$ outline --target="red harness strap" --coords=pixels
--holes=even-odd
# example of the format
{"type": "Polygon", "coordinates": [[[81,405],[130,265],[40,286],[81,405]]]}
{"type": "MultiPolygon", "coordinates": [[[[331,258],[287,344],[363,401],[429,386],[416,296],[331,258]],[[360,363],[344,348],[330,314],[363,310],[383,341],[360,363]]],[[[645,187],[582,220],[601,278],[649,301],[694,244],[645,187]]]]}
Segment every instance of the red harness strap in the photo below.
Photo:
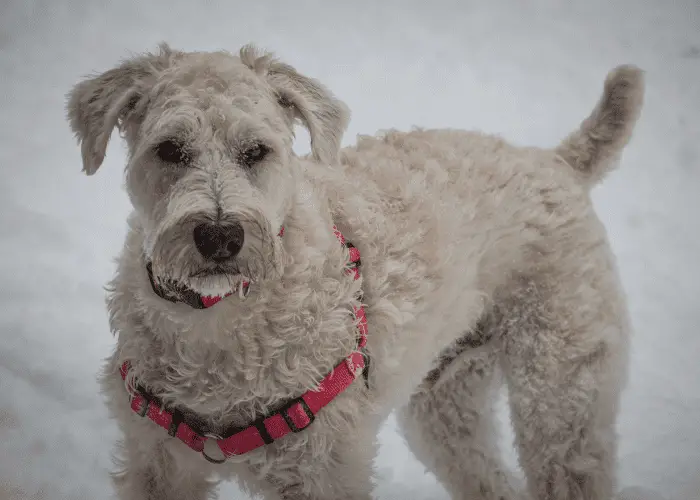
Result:
{"type": "MultiPolygon", "coordinates": [[[[289,401],[280,409],[255,421],[248,427],[241,429],[234,429],[225,436],[216,436],[184,421],[184,416],[180,411],[166,409],[160,401],[137,383],[136,386],[128,385],[132,410],[141,416],[145,416],[168,431],[170,436],[178,438],[195,451],[201,452],[207,460],[217,463],[223,463],[228,456],[243,454],[275,441],[290,433],[300,432],[308,427],[314,420],[316,414],[339,394],[348,388],[362,372],[366,376],[367,361],[363,352],[367,339],[368,327],[363,305],[353,309],[358,323],[358,348],[335,367],[320,383],[317,388],[289,401]],[[225,458],[218,460],[211,457],[204,452],[204,444],[209,439],[213,439],[225,458]]],[[[351,263],[346,271],[356,279],[360,277],[359,269],[361,264],[359,251],[351,243],[347,242],[335,225],[333,231],[339,241],[349,249],[351,263]]],[[[131,367],[129,361],[125,361],[120,368],[120,373],[125,382],[131,367]]]]}

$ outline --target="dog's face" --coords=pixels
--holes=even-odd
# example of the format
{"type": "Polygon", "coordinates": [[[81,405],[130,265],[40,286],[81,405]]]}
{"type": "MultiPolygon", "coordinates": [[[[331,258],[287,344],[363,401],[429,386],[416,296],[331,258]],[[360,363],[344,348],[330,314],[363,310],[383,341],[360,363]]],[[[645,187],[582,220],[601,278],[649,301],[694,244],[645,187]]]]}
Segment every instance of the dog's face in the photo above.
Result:
{"type": "Polygon", "coordinates": [[[242,49],[238,58],[226,53],[181,53],[162,45],[160,53],[136,57],[103,74],[78,84],[69,96],[68,109],[70,122],[82,146],[84,172],[92,175],[102,163],[110,134],[116,125],[124,135],[130,151],[126,172],[127,190],[144,234],[144,254],[158,280],[171,280],[201,293],[220,295],[236,288],[240,281],[272,278],[280,269],[278,235],[296,194],[300,169],[292,149],[294,121],[300,119],[310,131],[314,160],[330,163],[336,161],[340,143],[348,118],[346,107],[317,82],[249,46],[242,49]]]}

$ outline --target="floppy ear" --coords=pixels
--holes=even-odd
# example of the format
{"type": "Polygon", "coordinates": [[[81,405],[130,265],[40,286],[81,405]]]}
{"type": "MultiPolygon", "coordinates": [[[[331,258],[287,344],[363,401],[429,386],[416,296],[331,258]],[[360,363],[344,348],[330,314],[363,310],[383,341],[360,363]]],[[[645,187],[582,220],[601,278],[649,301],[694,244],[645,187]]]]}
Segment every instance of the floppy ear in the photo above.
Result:
{"type": "Polygon", "coordinates": [[[103,162],[108,142],[115,126],[121,128],[127,115],[131,112],[139,101],[153,76],[167,65],[172,53],[167,45],[161,44],[159,54],[147,54],[130,59],[113,69],[78,83],[68,95],[66,109],[71,127],[81,145],[83,166],[83,171],[88,175],[94,174],[103,162]]]}
{"type": "Polygon", "coordinates": [[[253,45],[247,45],[240,50],[241,60],[257,73],[264,75],[279,97],[280,105],[291,110],[294,116],[303,122],[310,134],[312,155],[318,161],[334,164],[337,160],[341,141],[350,119],[350,112],[347,106],[318,81],[300,74],[293,67],[274,59],[272,54],[266,53],[261,54],[253,45]]]}

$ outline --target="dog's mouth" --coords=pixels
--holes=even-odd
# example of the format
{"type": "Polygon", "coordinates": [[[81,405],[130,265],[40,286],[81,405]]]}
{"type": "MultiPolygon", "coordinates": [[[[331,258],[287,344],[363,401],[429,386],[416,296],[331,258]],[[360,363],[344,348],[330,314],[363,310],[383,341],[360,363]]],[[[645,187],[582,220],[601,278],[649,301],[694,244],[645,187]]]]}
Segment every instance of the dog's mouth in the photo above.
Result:
{"type": "Polygon", "coordinates": [[[236,266],[224,266],[218,265],[213,267],[201,269],[195,272],[190,275],[191,278],[203,278],[215,276],[234,277],[241,276],[240,269],[236,266]]]}
{"type": "Polygon", "coordinates": [[[250,291],[251,279],[243,275],[237,267],[225,266],[218,266],[202,269],[191,274],[188,280],[184,282],[167,277],[154,275],[150,262],[147,266],[148,275],[154,292],[162,298],[176,303],[181,302],[198,309],[208,308],[225,298],[237,294],[241,299],[245,299],[250,291]]]}

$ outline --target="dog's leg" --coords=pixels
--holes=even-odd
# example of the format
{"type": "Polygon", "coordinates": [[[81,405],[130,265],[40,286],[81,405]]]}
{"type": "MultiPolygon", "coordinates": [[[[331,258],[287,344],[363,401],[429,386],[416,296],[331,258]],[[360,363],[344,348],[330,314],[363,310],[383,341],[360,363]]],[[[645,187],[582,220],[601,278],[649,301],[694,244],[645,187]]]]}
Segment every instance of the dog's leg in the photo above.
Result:
{"type": "MultiPolygon", "coordinates": [[[[216,484],[207,478],[209,470],[195,466],[181,466],[162,440],[155,441],[144,436],[127,435],[120,454],[121,470],[113,475],[114,482],[118,497],[122,500],[205,500],[211,498],[216,484]]],[[[182,450],[186,453],[192,453],[195,460],[204,460],[199,456],[189,450],[182,450]]]]}
{"type": "Polygon", "coordinates": [[[494,409],[495,398],[501,377],[497,371],[497,354],[492,344],[475,348],[457,344],[443,353],[437,368],[432,370],[411,398],[408,404],[398,413],[399,421],[408,444],[418,459],[435,474],[454,499],[473,499],[510,500],[515,497],[509,476],[499,457],[494,409]]]}
{"type": "Polygon", "coordinates": [[[236,476],[245,488],[267,500],[325,500],[332,499],[355,500],[371,500],[373,469],[373,464],[377,451],[377,433],[382,421],[373,410],[365,394],[364,380],[359,380],[336,400],[321,410],[313,424],[299,434],[283,437],[263,453],[250,455],[249,459],[236,466],[236,476]]]}
{"type": "Polygon", "coordinates": [[[372,474],[372,461],[367,454],[368,449],[374,452],[375,448],[374,443],[357,443],[352,445],[352,449],[336,450],[322,456],[314,455],[307,460],[299,459],[307,464],[302,467],[294,467],[285,471],[283,475],[279,469],[271,473],[266,477],[266,481],[272,485],[277,495],[264,497],[271,500],[325,500],[333,498],[348,500],[371,500],[373,487],[371,482],[372,474]],[[306,467],[313,462],[314,469],[306,467]]]}
{"type": "Polygon", "coordinates": [[[209,479],[212,474],[212,466],[199,455],[175,438],[170,438],[163,429],[146,417],[139,417],[132,411],[124,384],[119,373],[120,364],[116,352],[105,366],[100,378],[103,392],[107,397],[107,406],[111,415],[116,421],[122,433],[122,439],[115,449],[114,458],[117,469],[112,475],[117,497],[121,500],[204,500],[212,498],[216,483],[209,479]]]}
{"type": "Polygon", "coordinates": [[[323,450],[319,449],[315,451],[310,448],[297,456],[294,452],[282,459],[268,474],[265,480],[274,486],[277,493],[282,500],[325,500],[333,498],[348,500],[371,500],[373,467],[373,460],[376,454],[376,437],[370,436],[365,429],[357,429],[349,432],[329,429],[328,438],[330,446],[323,450]]]}
{"type": "Polygon", "coordinates": [[[521,464],[526,474],[531,495],[539,500],[608,500],[612,497],[615,486],[616,433],[614,428],[620,388],[625,378],[627,333],[628,328],[624,302],[610,262],[592,255],[564,271],[545,273],[536,281],[527,281],[510,293],[510,299],[501,303],[505,369],[509,389],[513,421],[521,464]]]}

